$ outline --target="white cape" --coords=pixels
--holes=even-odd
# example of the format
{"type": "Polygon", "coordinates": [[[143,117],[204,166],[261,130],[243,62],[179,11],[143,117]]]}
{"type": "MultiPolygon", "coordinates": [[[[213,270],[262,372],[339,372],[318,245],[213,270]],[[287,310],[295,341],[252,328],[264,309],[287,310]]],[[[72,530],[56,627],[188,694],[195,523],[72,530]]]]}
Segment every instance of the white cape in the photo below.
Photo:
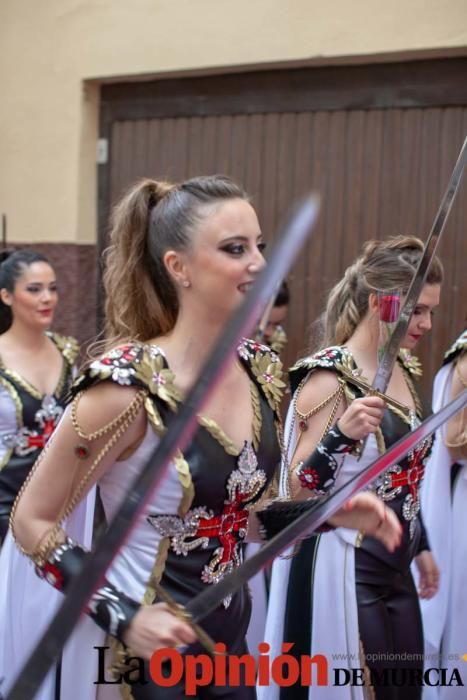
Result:
{"type": "MultiPolygon", "coordinates": [[[[357,531],[340,528],[320,536],[315,564],[315,572],[312,588],[312,623],[311,655],[324,654],[328,661],[330,685],[325,686],[310,685],[309,700],[364,700],[363,688],[356,686],[333,687],[334,668],[361,668],[355,576],[355,563],[354,550],[357,531]]],[[[292,552],[291,548],[274,562],[265,635],[265,640],[271,647],[269,653],[271,661],[282,653],[281,646],[283,642],[293,642],[292,639],[283,640],[284,618],[291,561],[289,557],[292,552]]],[[[336,489],[378,456],[375,438],[371,436],[367,443],[362,459],[358,461],[352,456],[346,455],[336,480],[336,489]]],[[[292,405],[288,412],[285,429],[287,443],[287,462],[292,458],[299,437],[292,405]]],[[[257,687],[258,700],[280,700],[280,687],[273,684],[266,687],[257,687]]],[[[287,464],[282,463],[280,495],[286,495],[287,464]]]]}
{"type": "MultiPolygon", "coordinates": [[[[4,694],[10,689],[28,657],[42,636],[55,612],[63,601],[63,595],[35,575],[33,563],[18,550],[9,531],[0,555],[0,675],[3,681],[0,687],[0,692],[4,694]]],[[[67,691],[66,700],[94,700],[96,694],[94,682],[97,676],[97,655],[91,647],[104,644],[105,636],[90,619],[84,615],[65,648],[62,660],[62,676],[70,674],[73,679],[72,687],[67,691]],[[92,697],[88,691],[92,687],[92,697]]],[[[95,494],[94,489],[68,519],[66,529],[70,536],[89,549],[91,544],[95,494]]],[[[49,673],[35,696],[36,700],[55,700],[55,668],[49,673]]]]}

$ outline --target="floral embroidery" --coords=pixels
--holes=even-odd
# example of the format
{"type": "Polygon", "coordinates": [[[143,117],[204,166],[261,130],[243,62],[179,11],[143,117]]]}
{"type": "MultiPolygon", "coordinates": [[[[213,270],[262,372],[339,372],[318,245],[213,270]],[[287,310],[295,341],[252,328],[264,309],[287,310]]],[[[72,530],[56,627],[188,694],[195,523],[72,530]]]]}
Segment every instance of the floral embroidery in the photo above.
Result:
{"type": "MultiPolygon", "coordinates": [[[[215,549],[209,563],[205,565],[201,574],[202,581],[207,584],[216,583],[241,562],[241,552],[238,545],[246,536],[248,527],[248,510],[250,502],[258,495],[266,482],[266,474],[259,468],[255,452],[249,443],[246,442],[237,462],[238,468],[230,474],[227,484],[228,497],[224,502],[223,512],[217,513],[202,506],[192,509],[183,517],[172,515],[148,515],[148,522],[164,537],[170,537],[172,550],[177,554],[185,556],[195,548],[208,548],[210,539],[215,538],[219,541],[220,546],[215,549]]],[[[226,608],[230,602],[230,597],[223,601],[226,608]]]]}
{"type": "Polygon", "coordinates": [[[424,475],[426,461],[430,452],[432,441],[431,437],[421,443],[407,455],[406,466],[396,465],[388,469],[376,480],[375,487],[377,495],[385,501],[390,501],[400,495],[406,486],[408,492],[405,497],[402,506],[402,516],[409,524],[410,538],[414,536],[416,519],[420,510],[420,502],[419,487],[424,475]]]}
{"type": "Polygon", "coordinates": [[[77,341],[74,337],[70,336],[64,336],[54,333],[47,333],[51,338],[64,357],[70,365],[73,365],[78,355],[79,351],[79,346],[77,341]]]}
{"type": "Polygon", "coordinates": [[[355,370],[351,354],[346,348],[338,346],[331,346],[320,351],[310,356],[298,360],[290,370],[290,372],[303,371],[309,371],[315,368],[334,368],[338,362],[345,366],[354,368],[355,370]]]}
{"type": "Polygon", "coordinates": [[[181,400],[181,396],[174,384],[175,377],[173,372],[165,366],[165,358],[154,346],[148,350],[144,350],[141,360],[137,365],[135,375],[136,378],[149,388],[150,392],[168,404],[172,410],[176,410],[177,406],[176,402],[181,400]]]}
{"type": "Polygon", "coordinates": [[[272,355],[270,348],[256,341],[249,340],[244,338],[237,349],[238,354],[244,359],[248,361],[255,357],[256,353],[264,354],[268,353],[272,355]]]}
{"type": "MultiPolygon", "coordinates": [[[[331,346],[312,355],[298,360],[289,370],[291,387],[294,393],[301,382],[307,376],[310,371],[320,368],[325,369],[335,369],[338,373],[347,372],[354,374],[360,374],[360,370],[356,368],[351,353],[347,348],[339,346],[331,346]]],[[[344,387],[346,396],[351,402],[355,397],[354,389],[346,382],[344,387]]]]}
{"type": "Polygon", "coordinates": [[[255,341],[244,339],[237,349],[238,355],[249,365],[267,400],[272,409],[277,412],[286,384],[282,379],[283,371],[282,363],[277,355],[267,346],[255,341]]]}
{"type": "Polygon", "coordinates": [[[258,351],[252,363],[252,368],[262,388],[271,407],[275,409],[281,400],[285,384],[282,380],[282,363],[279,361],[275,361],[266,355],[261,356],[258,351]]]}
{"type": "Polygon", "coordinates": [[[338,471],[342,465],[345,455],[354,449],[356,441],[344,435],[337,426],[332,426],[317,445],[309,460],[297,463],[296,472],[302,487],[312,491],[312,497],[323,496],[334,486],[338,471]],[[311,460],[314,466],[310,465],[311,460]]]}
{"type": "Polygon", "coordinates": [[[141,351],[141,346],[136,344],[117,347],[110,351],[104,356],[91,364],[89,370],[89,376],[104,379],[112,378],[112,380],[122,385],[130,385],[132,376],[136,374],[133,365],[141,351]]]}
{"type": "Polygon", "coordinates": [[[315,491],[320,483],[320,478],[318,473],[315,469],[311,468],[307,468],[305,469],[301,469],[298,474],[299,475],[299,479],[303,487],[315,491]]]}
{"type": "Polygon", "coordinates": [[[134,343],[115,348],[91,364],[87,373],[78,379],[74,386],[75,391],[88,377],[102,380],[111,379],[121,385],[128,386],[137,383],[147,388],[152,396],[156,396],[169,405],[174,412],[177,408],[177,402],[182,397],[174,384],[174,374],[166,365],[165,357],[160,349],[155,346],[148,346],[138,343],[134,343]]]}
{"type": "Polygon", "coordinates": [[[423,373],[422,367],[421,363],[417,357],[411,354],[409,350],[402,347],[399,352],[399,358],[403,366],[415,377],[421,377],[423,373]]]}
{"type": "Polygon", "coordinates": [[[23,457],[39,449],[43,449],[52,434],[60,419],[63,413],[63,409],[51,395],[45,395],[42,401],[40,409],[35,413],[34,420],[39,427],[38,431],[27,427],[23,426],[15,433],[8,434],[3,436],[2,440],[9,449],[14,449],[15,454],[23,457]]]}

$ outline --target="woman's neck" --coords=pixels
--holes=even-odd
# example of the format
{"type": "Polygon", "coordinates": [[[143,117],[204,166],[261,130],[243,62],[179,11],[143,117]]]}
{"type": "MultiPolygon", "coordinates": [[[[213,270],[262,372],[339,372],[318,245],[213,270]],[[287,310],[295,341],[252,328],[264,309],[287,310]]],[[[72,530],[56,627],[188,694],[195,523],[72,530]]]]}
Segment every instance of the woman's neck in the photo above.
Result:
{"type": "Polygon", "coordinates": [[[14,321],[10,327],[3,335],[4,341],[9,342],[7,344],[18,345],[29,350],[37,351],[41,349],[50,342],[43,329],[32,328],[18,321],[14,321]]]}
{"type": "Polygon", "coordinates": [[[165,351],[170,366],[177,375],[188,373],[197,376],[222,333],[223,326],[208,318],[181,312],[172,331],[165,336],[156,339],[155,342],[165,351]]]}
{"type": "Polygon", "coordinates": [[[363,368],[376,369],[377,363],[378,344],[379,338],[379,331],[378,322],[374,323],[372,318],[365,318],[359,324],[350,338],[345,344],[352,354],[358,366],[363,368]]]}

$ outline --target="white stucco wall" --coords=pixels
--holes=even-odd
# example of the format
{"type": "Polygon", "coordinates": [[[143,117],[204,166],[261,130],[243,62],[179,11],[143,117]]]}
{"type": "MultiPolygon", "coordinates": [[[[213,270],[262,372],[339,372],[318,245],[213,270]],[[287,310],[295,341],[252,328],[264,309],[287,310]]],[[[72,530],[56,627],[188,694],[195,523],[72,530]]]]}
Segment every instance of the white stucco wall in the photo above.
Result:
{"type": "Polygon", "coordinates": [[[7,212],[11,241],[94,242],[96,234],[95,219],[96,168],[94,159],[98,116],[98,87],[84,81],[157,74],[167,72],[252,64],[331,59],[338,56],[362,57],[393,52],[462,50],[467,47],[467,0],[333,0],[326,2],[310,0],[127,0],[0,0],[0,212],[7,212]]]}

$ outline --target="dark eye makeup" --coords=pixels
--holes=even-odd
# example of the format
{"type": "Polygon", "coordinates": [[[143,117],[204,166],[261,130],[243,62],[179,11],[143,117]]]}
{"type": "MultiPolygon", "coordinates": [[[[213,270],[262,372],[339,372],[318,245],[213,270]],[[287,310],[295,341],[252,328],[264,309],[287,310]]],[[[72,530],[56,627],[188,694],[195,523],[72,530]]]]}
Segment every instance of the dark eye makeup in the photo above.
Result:
{"type": "MultiPolygon", "coordinates": [[[[26,286],[26,290],[29,292],[34,293],[38,293],[42,291],[43,287],[42,285],[38,284],[31,284],[26,286]]],[[[48,288],[49,292],[57,292],[58,288],[56,283],[51,283],[48,288]]]]}
{"type": "MultiPolygon", "coordinates": [[[[219,248],[223,251],[231,255],[239,257],[245,253],[246,249],[246,244],[242,243],[231,242],[224,245],[219,248]]],[[[266,242],[261,242],[257,244],[257,249],[261,252],[265,251],[266,246],[266,242]]]]}

